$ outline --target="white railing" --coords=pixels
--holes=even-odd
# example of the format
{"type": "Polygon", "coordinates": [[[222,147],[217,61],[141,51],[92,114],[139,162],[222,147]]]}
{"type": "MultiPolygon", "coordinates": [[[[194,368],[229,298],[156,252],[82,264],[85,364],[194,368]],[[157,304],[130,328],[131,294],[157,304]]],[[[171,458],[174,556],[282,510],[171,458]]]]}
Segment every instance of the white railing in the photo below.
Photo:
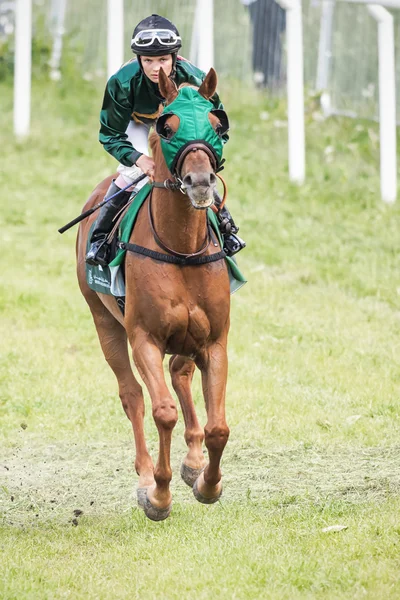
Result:
{"type": "MultiPolygon", "coordinates": [[[[393,17],[387,9],[383,7],[400,8],[400,0],[380,0],[379,4],[372,0],[339,0],[343,2],[356,4],[365,4],[368,11],[378,24],[379,89],[380,154],[380,184],[382,200],[387,203],[395,202],[397,194],[397,160],[396,137],[396,108],[395,51],[393,17]]],[[[332,49],[331,45],[334,7],[332,0],[324,0],[322,5],[317,74],[316,85],[318,91],[323,91],[321,98],[321,104],[327,115],[331,113],[331,105],[329,93],[329,80],[332,49]]]]}
{"type": "MultiPolygon", "coordinates": [[[[303,183],[305,176],[304,96],[303,83],[302,13],[300,0],[279,0],[287,13],[288,113],[288,133],[289,175],[292,182],[303,183]]],[[[30,67],[31,45],[31,8],[32,0],[17,0],[17,22],[14,127],[15,133],[20,136],[27,135],[29,131],[30,109],[30,67]]],[[[197,0],[193,28],[191,58],[202,70],[207,71],[214,63],[214,49],[213,45],[214,35],[214,4],[213,0],[197,0]]],[[[108,14],[107,58],[107,72],[110,77],[123,63],[124,52],[123,47],[124,0],[107,0],[108,14]]],[[[59,44],[61,44],[62,24],[58,29],[59,44]]]]}
{"type": "Polygon", "coordinates": [[[65,19],[67,0],[52,0],[51,7],[51,24],[53,39],[52,54],[49,62],[51,79],[56,81],[61,78],[60,66],[63,46],[63,36],[65,32],[65,19]]]}
{"type": "Polygon", "coordinates": [[[393,23],[393,17],[386,9],[381,6],[370,4],[368,10],[378,23],[379,82],[380,150],[381,195],[383,200],[388,203],[395,202],[397,194],[397,162],[396,139],[396,97],[395,74],[395,53],[393,23]]]}
{"type": "Polygon", "coordinates": [[[107,0],[107,21],[108,25],[107,30],[107,69],[108,77],[110,77],[120,68],[124,61],[124,0],[107,0]]]}
{"type": "Polygon", "coordinates": [[[32,33],[32,0],[16,0],[15,19],[15,53],[14,76],[14,110],[13,114],[14,132],[17,137],[24,137],[29,133],[30,123],[31,101],[31,67],[32,43],[31,39],[32,33]]]}
{"type": "Polygon", "coordinates": [[[288,113],[288,155],[290,180],[300,184],[304,182],[305,176],[305,142],[304,119],[304,83],[302,21],[302,11],[301,0],[279,0],[279,4],[286,10],[287,70],[287,91],[288,113]]]}
{"type": "MultiPolygon", "coordinates": [[[[384,201],[390,203],[395,201],[397,189],[396,156],[395,79],[393,17],[382,5],[400,9],[400,0],[380,0],[379,4],[370,0],[337,0],[343,2],[369,5],[365,8],[378,23],[379,86],[380,141],[381,194],[384,201]]],[[[302,17],[301,0],[278,0],[286,12],[287,89],[288,101],[288,158],[290,179],[300,184],[305,180],[305,152],[302,17]]],[[[29,133],[30,113],[31,63],[32,0],[15,0],[16,19],[15,46],[14,108],[14,129],[16,136],[23,137],[29,133]]],[[[190,58],[206,72],[214,63],[214,0],[192,0],[194,12],[192,44],[190,58]]],[[[326,92],[321,97],[329,115],[330,104],[329,99],[330,63],[332,40],[333,19],[335,8],[335,0],[322,0],[317,73],[317,90],[326,92]]],[[[107,0],[108,31],[107,40],[107,72],[110,77],[124,61],[124,12],[124,0],[107,0]]],[[[53,0],[58,11],[55,22],[53,54],[50,63],[55,75],[60,61],[65,6],[70,0],[53,0]]]]}
{"type": "Polygon", "coordinates": [[[197,0],[193,25],[190,55],[190,60],[206,73],[214,64],[214,4],[213,0],[197,0]]]}

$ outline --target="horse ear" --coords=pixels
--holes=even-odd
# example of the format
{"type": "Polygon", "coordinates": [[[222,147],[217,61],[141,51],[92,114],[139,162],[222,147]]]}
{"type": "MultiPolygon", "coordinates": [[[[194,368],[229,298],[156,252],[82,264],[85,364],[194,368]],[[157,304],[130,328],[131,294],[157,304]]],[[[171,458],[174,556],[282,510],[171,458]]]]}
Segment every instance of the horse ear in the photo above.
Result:
{"type": "Polygon", "coordinates": [[[178,96],[178,92],[177,88],[175,84],[165,73],[162,66],[159,71],[159,89],[161,94],[166,100],[168,105],[178,96]]]}
{"type": "Polygon", "coordinates": [[[216,90],[217,86],[217,75],[215,70],[211,67],[205,78],[202,83],[198,91],[206,100],[209,100],[214,94],[216,90]]]}

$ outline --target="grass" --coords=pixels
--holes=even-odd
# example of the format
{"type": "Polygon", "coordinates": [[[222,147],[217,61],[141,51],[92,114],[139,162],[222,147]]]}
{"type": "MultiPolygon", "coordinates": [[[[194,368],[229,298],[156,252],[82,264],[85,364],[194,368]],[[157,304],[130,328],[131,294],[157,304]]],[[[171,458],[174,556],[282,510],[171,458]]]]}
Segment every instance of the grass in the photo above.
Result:
{"type": "MultiPolygon", "coordinates": [[[[12,137],[12,89],[1,84],[0,140],[4,149],[1,173],[2,285],[0,289],[0,513],[0,597],[8,599],[59,598],[227,598],[400,598],[399,567],[399,429],[399,206],[385,206],[379,198],[378,137],[376,124],[338,119],[322,120],[311,98],[307,107],[307,181],[301,188],[288,183],[285,106],[260,95],[240,92],[233,82],[222,82],[222,96],[232,123],[225,173],[230,192],[229,205],[249,246],[238,258],[249,283],[233,297],[227,415],[232,434],[223,458],[224,494],[219,504],[208,508],[196,503],[189,489],[179,480],[179,463],[185,451],[181,418],[175,430],[172,449],[174,510],[169,520],[158,524],[148,521],[134,503],[133,447],[130,426],[121,409],[114,377],[103,360],[89,312],[77,287],[74,264],[74,230],[59,236],[57,229],[78,214],[91,189],[114,169],[114,162],[97,143],[97,114],[102,92],[95,84],[70,81],[57,84],[37,82],[33,90],[32,136],[20,143],[12,137]],[[322,531],[333,524],[348,527],[338,532],[322,531]]],[[[150,449],[155,457],[158,437],[148,409],[145,426],[150,449]]],[[[193,391],[203,423],[205,414],[197,376],[193,391]]]]}
{"type": "MultiPolygon", "coordinates": [[[[223,509],[217,506],[213,514],[198,506],[176,508],[176,518],[159,525],[144,521],[142,513],[135,509],[112,519],[82,518],[79,527],[63,528],[56,537],[54,529],[45,527],[31,531],[28,542],[24,531],[16,531],[11,539],[15,567],[9,571],[6,579],[9,598],[32,597],[116,598],[154,596],[165,598],[199,597],[234,598],[307,598],[345,597],[350,585],[353,597],[368,597],[368,588],[371,581],[379,582],[379,597],[395,597],[393,591],[397,585],[399,529],[394,515],[388,520],[370,506],[362,504],[355,508],[338,503],[333,506],[273,506],[263,501],[242,506],[234,503],[223,509]],[[334,517],[342,522],[344,514],[349,529],[340,534],[321,533],[321,529],[334,517]],[[41,576],[40,595],[36,597],[38,572],[41,576]],[[389,523],[391,527],[390,534],[383,535],[389,523]],[[184,523],[184,528],[177,526],[177,521],[184,523]],[[369,542],[366,550],[363,544],[367,538],[369,542]]],[[[383,504],[383,515],[389,507],[383,504]]],[[[398,502],[392,508],[400,508],[398,502]]]]}

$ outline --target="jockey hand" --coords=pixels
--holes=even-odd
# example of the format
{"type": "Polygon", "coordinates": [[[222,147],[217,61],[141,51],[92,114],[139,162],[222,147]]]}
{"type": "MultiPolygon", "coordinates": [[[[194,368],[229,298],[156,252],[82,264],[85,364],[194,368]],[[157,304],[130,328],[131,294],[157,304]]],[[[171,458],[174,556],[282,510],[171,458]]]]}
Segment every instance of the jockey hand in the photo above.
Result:
{"type": "Polygon", "coordinates": [[[155,164],[152,158],[144,154],[142,154],[136,162],[135,164],[147,175],[151,178],[155,177],[154,176],[155,164]]]}

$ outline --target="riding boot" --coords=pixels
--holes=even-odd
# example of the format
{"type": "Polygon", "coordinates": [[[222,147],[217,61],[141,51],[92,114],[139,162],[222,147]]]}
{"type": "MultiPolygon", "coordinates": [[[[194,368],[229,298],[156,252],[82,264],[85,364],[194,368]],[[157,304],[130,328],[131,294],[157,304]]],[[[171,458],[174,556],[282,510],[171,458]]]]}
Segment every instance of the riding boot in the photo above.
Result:
{"type": "MultiPolygon", "coordinates": [[[[127,191],[122,191],[114,198],[101,207],[100,212],[90,239],[91,245],[85,257],[86,262],[91,265],[96,265],[107,266],[109,261],[110,253],[110,246],[106,240],[114,225],[113,220],[120,209],[127,204],[132,193],[127,191]]],[[[106,199],[117,193],[120,189],[113,180],[104,199],[106,199]]]]}
{"type": "Polygon", "coordinates": [[[236,235],[239,229],[234,222],[232,217],[225,204],[220,210],[222,199],[216,190],[214,190],[214,203],[218,210],[217,216],[219,223],[219,228],[223,238],[223,248],[227,255],[228,256],[232,256],[244,248],[246,245],[245,241],[236,235]]]}

